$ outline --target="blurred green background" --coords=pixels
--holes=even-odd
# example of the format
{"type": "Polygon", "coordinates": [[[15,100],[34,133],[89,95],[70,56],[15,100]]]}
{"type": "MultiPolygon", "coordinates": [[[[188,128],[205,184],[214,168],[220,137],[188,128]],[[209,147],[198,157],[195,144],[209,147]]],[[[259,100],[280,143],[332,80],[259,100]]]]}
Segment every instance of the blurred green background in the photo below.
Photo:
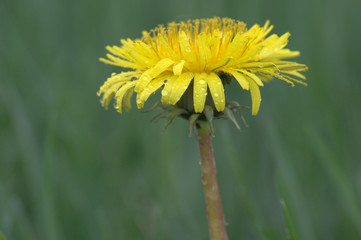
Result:
{"type": "MultiPolygon", "coordinates": [[[[361,126],[361,66],[361,24],[360,17],[361,1],[313,0],[298,1],[282,0],[210,0],[156,1],[138,0],[127,1],[103,0],[0,0],[0,231],[8,240],[115,239],[208,239],[208,231],[200,172],[198,146],[194,137],[187,137],[187,121],[178,119],[161,135],[162,123],[150,124],[146,123],[155,113],[142,113],[134,108],[131,112],[121,116],[113,109],[106,111],[101,106],[95,92],[110,74],[120,70],[97,61],[106,53],[104,47],[108,44],[118,44],[120,38],[139,38],[142,31],[172,21],[218,16],[225,16],[244,21],[250,26],[270,19],[276,34],[291,33],[289,48],[303,53],[294,61],[307,64],[310,69],[306,74],[309,85],[291,88],[283,82],[276,80],[261,88],[263,100],[258,117],[252,117],[249,110],[243,111],[249,126],[240,134],[230,122],[219,120],[216,124],[215,152],[218,174],[230,239],[287,239],[288,235],[280,201],[284,199],[288,207],[291,221],[298,239],[310,240],[327,239],[361,239],[361,126]]],[[[234,83],[232,91],[235,100],[250,106],[250,95],[234,83]]]]}

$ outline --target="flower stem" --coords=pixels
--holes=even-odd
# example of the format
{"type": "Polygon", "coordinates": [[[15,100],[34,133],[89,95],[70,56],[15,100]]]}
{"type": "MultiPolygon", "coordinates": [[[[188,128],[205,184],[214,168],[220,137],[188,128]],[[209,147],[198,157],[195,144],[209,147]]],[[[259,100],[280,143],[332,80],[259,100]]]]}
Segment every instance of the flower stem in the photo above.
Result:
{"type": "Polygon", "coordinates": [[[222,206],[216,175],[216,171],[210,132],[208,122],[203,121],[199,121],[197,128],[197,135],[199,144],[201,159],[202,181],[204,189],[207,211],[208,224],[209,226],[210,240],[228,240],[225,224],[224,216],[222,206]]]}

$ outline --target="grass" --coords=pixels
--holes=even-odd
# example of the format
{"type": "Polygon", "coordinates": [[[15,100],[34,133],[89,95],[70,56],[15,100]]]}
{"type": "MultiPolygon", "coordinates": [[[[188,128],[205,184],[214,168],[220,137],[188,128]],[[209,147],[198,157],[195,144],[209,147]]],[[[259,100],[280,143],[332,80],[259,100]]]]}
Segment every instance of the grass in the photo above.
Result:
{"type": "MultiPolygon", "coordinates": [[[[1,1],[0,7],[0,232],[8,239],[50,240],[71,239],[207,239],[208,233],[200,173],[197,140],[187,137],[187,123],[179,119],[174,121],[165,133],[161,134],[162,124],[147,124],[153,113],[143,114],[136,110],[121,116],[112,110],[106,111],[101,107],[96,92],[108,75],[117,69],[100,63],[97,59],[105,54],[104,45],[117,43],[121,37],[139,37],[142,30],[151,28],[160,23],[200,17],[225,16],[243,20],[250,25],[270,19],[277,34],[291,31],[290,48],[300,50],[302,55],[297,61],[308,65],[310,69],[307,75],[309,86],[291,88],[279,81],[270,82],[261,90],[263,98],[259,115],[253,118],[247,109],[244,114],[250,127],[239,133],[230,122],[219,121],[215,123],[216,135],[214,146],[220,186],[230,239],[309,239],[361,239],[361,180],[359,123],[361,95],[358,40],[361,36],[358,10],[361,6],[357,1],[266,1],[182,1],[83,1],[36,0],[27,2],[15,1],[1,1]],[[281,198],[286,203],[287,210],[281,205],[281,198]]],[[[250,95],[232,84],[234,98],[243,104],[250,104],[250,95]]]]}

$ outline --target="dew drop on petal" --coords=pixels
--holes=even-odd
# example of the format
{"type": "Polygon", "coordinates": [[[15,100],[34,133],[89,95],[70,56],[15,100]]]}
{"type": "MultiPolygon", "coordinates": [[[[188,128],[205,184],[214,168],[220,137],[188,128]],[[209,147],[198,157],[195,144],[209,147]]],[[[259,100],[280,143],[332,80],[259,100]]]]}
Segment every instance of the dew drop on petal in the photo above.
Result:
{"type": "Polygon", "coordinates": [[[217,97],[220,95],[217,93],[215,93],[214,96],[217,97]]]}
{"type": "Polygon", "coordinates": [[[201,84],[205,84],[206,83],[205,80],[202,79],[198,82],[201,84]]]}
{"type": "Polygon", "coordinates": [[[141,81],[142,80],[146,81],[150,79],[150,76],[148,75],[144,75],[141,77],[141,81]]]}
{"type": "Polygon", "coordinates": [[[162,96],[167,96],[168,95],[168,91],[163,89],[161,92],[162,96]]]}
{"type": "Polygon", "coordinates": [[[191,47],[189,46],[187,46],[185,50],[187,51],[185,52],[191,52],[191,47]]]}

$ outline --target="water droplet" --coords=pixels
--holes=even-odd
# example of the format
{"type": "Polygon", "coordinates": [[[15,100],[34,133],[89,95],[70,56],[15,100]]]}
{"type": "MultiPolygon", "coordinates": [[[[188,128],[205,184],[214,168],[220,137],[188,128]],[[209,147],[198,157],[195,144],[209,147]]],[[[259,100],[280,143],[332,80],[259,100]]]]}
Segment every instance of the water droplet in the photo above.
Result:
{"type": "Polygon", "coordinates": [[[223,99],[220,100],[222,104],[224,101],[223,99]]]}
{"type": "Polygon", "coordinates": [[[191,52],[191,47],[189,46],[187,46],[185,50],[187,51],[185,52],[191,52]]]}
{"type": "Polygon", "coordinates": [[[184,87],[182,88],[186,90],[187,88],[187,86],[182,86],[184,87]]]}
{"type": "Polygon", "coordinates": [[[206,83],[205,80],[202,79],[198,82],[201,84],[205,84],[206,83]]]}
{"type": "Polygon", "coordinates": [[[141,78],[141,80],[142,80],[146,81],[150,79],[150,76],[146,74],[147,75],[143,75],[141,78]]]}
{"type": "Polygon", "coordinates": [[[163,89],[161,92],[162,96],[167,96],[168,95],[168,91],[163,89]]]}
{"type": "Polygon", "coordinates": [[[217,86],[218,84],[219,86],[223,84],[221,82],[217,82],[217,86]]]}
{"type": "Polygon", "coordinates": [[[215,93],[214,96],[217,97],[220,95],[217,93],[215,93]]]}

